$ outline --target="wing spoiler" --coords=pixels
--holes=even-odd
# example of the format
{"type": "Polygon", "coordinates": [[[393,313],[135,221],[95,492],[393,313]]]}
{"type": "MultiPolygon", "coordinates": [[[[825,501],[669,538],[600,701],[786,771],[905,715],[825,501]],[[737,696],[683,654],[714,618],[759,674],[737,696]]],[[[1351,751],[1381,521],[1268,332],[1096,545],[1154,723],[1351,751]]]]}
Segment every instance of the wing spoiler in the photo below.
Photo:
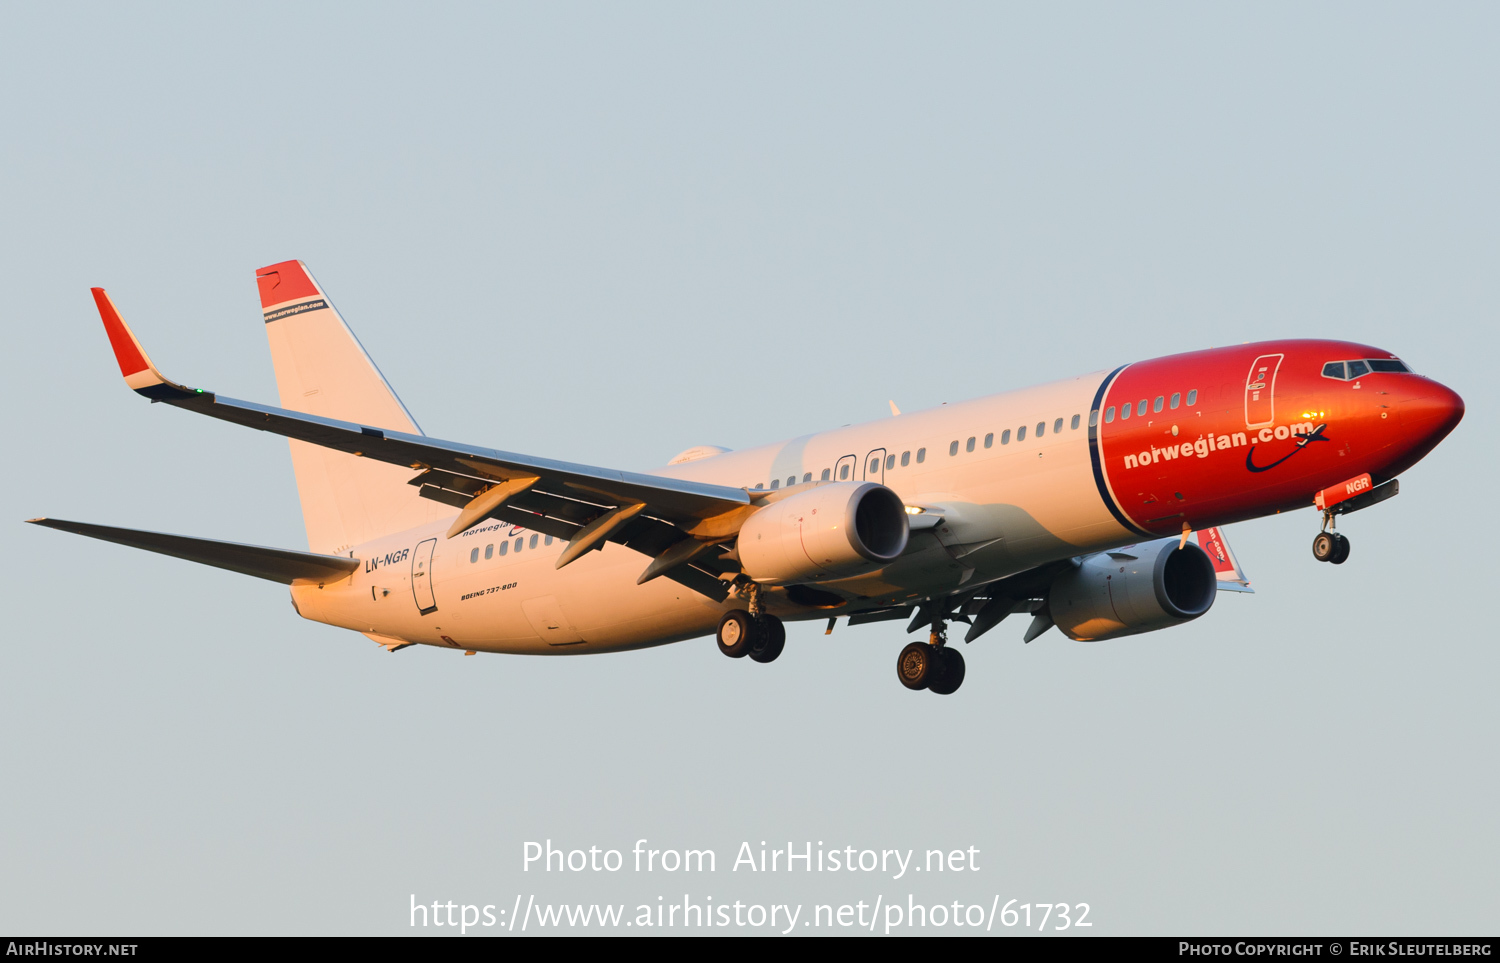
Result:
{"type": "Polygon", "coordinates": [[[302,552],[146,531],[112,527],[48,518],[29,519],[33,524],[95,538],[286,584],[301,580],[333,582],[347,577],[361,565],[360,559],[302,552]]]}

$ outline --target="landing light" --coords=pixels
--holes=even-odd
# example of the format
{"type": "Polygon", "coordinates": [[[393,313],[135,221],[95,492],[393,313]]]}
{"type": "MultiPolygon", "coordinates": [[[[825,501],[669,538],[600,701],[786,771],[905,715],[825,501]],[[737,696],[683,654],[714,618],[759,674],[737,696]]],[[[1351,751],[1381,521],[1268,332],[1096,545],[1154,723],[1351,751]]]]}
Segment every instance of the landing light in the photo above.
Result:
{"type": "Polygon", "coordinates": [[[1301,417],[1306,418],[1321,417],[1325,416],[1326,412],[1320,411],[1315,412],[1305,412],[1301,413],[1301,417]]]}
{"type": "Polygon", "coordinates": [[[905,512],[910,515],[918,515],[925,514],[925,509],[921,507],[909,505],[905,507],[905,512]]]}

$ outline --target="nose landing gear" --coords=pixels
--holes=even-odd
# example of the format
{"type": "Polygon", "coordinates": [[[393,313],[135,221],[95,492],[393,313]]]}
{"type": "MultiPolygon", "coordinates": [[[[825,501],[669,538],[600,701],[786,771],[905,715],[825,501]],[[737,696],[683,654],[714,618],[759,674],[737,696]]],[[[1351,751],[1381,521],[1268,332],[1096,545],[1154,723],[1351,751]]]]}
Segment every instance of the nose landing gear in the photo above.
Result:
{"type": "Polygon", "coordinates": [[[1349,539],[1334,530],[1328,529],[1333,517],[1333,512],[1324,512],[1324,529],[1315,537],[1312,547],[1314,558],[1321,562],[1329,562],[1333,564],[1343,564],[1349,557],[1351,548],[1349,539]]]}

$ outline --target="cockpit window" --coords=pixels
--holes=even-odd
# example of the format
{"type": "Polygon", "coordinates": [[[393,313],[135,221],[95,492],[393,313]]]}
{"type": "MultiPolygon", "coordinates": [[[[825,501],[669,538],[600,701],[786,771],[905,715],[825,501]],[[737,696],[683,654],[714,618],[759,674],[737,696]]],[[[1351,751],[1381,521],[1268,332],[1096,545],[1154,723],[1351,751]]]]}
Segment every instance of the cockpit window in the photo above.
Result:
{"type": "Polygon", "coordinates": [[[1373,372],[1382,373],[1411,373],[1411,369],[1398,359],[1368,359],[1364,360],[1327,362],[1322,369],[1322,376],[1342,380],[1352,380],[1373,372]]]}

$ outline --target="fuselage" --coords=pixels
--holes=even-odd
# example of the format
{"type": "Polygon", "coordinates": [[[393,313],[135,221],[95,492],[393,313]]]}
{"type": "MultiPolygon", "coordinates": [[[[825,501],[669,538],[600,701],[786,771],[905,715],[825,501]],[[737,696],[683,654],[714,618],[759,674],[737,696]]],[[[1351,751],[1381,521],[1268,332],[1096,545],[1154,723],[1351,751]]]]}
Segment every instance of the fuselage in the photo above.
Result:
{"type": "MultiPolygon", "coordinates": [[[[670,465],[655,474],[745,488],[755,495],[833,481],[867,480],[887,485],[916,513],[907,553],[880,570],[830,584],[848,602],[816,605],[783,590],[766,594],[767,609],[786,619],[827,617],[949,594],[1056,561],[1134,542],[1310,506],[1317,491],[1368,472],[1377,485],[1404,471],[1431,450],[1462,419],[1463,403],[1451,389],[1407,370],[1387,351],[1346,341],[1288,340],[1219,348],[1145,361],[1066,380],[670,465]]],[[[563,541],[500,522],[485,523],[449,539],[446,520],[357,546],[361,568],[340,583],[293,585],[293,599],[301,615],[394,641],[425,643],[479,651],[578,655],[654,645],[710,634],[726,609],[744,606],[740,600],[714,601],[666,578],[636,585],[646,557],[615,543],[556,570],[563,541]]]]}

